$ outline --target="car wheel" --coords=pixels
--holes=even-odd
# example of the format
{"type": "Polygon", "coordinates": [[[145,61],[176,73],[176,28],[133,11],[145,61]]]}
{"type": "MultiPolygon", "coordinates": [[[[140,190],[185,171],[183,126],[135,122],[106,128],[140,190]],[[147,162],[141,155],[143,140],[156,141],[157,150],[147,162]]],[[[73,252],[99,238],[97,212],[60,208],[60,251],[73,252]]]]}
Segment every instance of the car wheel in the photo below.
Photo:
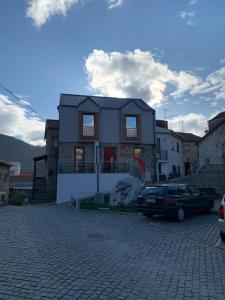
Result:
{"type": "Polygon", "coordinates": [[[185,217],[185,211],[183,207],[179,207],[177,210],[176,219],[180,222],[184,221],[185,217]]]}
{"type": "Polygon", "coordinates": [[[221,231],[220,232],[220,236],[222,241],[225,242],[225,233],[221,231]]]}
{"type": "Polygon", "coordinates": [[[151,213],[144,213],[144,215],[148,218],[154,217],[153,216],[153,214],[151,213]]]}

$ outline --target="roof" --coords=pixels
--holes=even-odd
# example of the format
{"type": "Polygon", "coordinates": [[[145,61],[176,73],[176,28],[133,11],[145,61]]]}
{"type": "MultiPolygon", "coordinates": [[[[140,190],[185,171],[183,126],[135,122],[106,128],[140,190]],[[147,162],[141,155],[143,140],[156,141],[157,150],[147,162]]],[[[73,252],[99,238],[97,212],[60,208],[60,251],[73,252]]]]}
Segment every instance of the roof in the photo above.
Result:
{"type": "Polygon", "coordinates": [[[59,125],[59,120],[52,119],[48,119],[46,120],[45,129],[45,133],[44,137],[46,138],[46,133],[47,129],[58,129],[59,125]]]}
{"type": "Polygon", "coordinates": [[[183,141],[196,142],[200,140],[202,138],[198,136],[191,133],[177,132],[175,132],[176,134],[180,136],[183,140],[183,141]]]}
{"type": "Polygon", "coordinates": [[[23,171],[25,172],[21,172],[20,175],[16,176],[15,175],[11,176],[10,177],[10,181],[14,181],[15,183],[15,181],[19,182],[23,181],[22,182],[32,181],[33,179],[33,172],[27,171],[23,171]]]}
{"type": "Polygon", "coordinates": [[[156,125],[157,127],[166,128],[168,129],[168,121],[164,120],[156,120],[156,125]]]}
{"type": "Polygon", "coordinates": [[[41,155],[43,156],[34,157],[33,160],[35,161],[46,160],[47,159],[47,155],[41,155]]]}
{"type": "Polygon", "coordinates": [[[198,142],[199,143],[200,143],[206,138],[216,131],[218,128],[224,124],[225,124],[225,117],[224,120],[221,122],[219,124],[209,131],[208,131],[206,135],[201,138],[198,142]]]}
{"type": "Polygon", "coordinates": [[[9,167],[11,167],[11,164],[10,163],[6,161],[0,160],[0,166],[9,167]]]}
{"type": "Polygon", "coordinates": [[[141,99],[123,98],[109,97],[93,96],[83,95],[65,94],[61,94],[60,97],[60,106],[73,106],[77,107],[78,106],[84,101],[88,99],[92,100],[95,104],[101,108],[106,108],[119,109],[121,108],[130,102],[134,102],[140,109],[144,110],[148,110],[155,111],[148,104],[141,99]]]}
{"type": "Polygon", "coordinates": [[[207,122],[209,122],[217,119],[224,118],[225,118],[225,111],[222,112],[218,114],[214,117],[207,122]]]}

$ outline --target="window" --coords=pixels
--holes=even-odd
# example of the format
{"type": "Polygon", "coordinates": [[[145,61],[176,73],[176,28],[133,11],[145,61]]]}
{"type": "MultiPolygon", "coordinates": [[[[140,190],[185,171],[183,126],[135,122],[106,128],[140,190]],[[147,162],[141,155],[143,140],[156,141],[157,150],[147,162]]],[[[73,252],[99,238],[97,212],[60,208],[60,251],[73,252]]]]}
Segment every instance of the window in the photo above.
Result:
{"type": "Polygon", "coordinates": [[[135,148],[134,151],[134,159],[136,160],[140,160],[142,157],[142,148],[135,148]]]}
{"type": "Polygon", "coordinates": [[[79,115],[79,126],[80,130],[79,135],[80,133],[80,139],[98,139],[98,113],[88,113],[80,112],[79,115]]]}
{"type": "Polygon", "coordinates": [[[177,195],[178,191],[177,192],[177,187],[175,186],[173,187],[169,187],[168,190],[168,195],[172,196],[173,195],[177,195]]]}
{"type": "Polygon", "coordinates": [[[161,143],[160,138],[156,138],[156,152],[159,153],[160,153],[161,147],[161,143]]]}
{"type": "Polygon", "coordinates": [[[171,143],[171,151],[174,151],[175,149],[175,144],[173,140],[171,143]]]}
{"type": "Polygon", "coordinates": [[[177,141],[177,151],[179,154],[180,150],[180,145],[177,141]]]}
{"type": "Polygon", "coordinates": [[[137,116],[126,116],[126,126],[125,124],[126,128],[126,136],[128,139],[131,138],[137,138],[137,116]]]}
{"type": "Polygon", "coordinates": [[[158,163],[158,173],[161,174],[162,174],[162,167],[161,163],[158,163]]]}
{"type": "Polygon", "coordinates": [[[83,136],[86,137],[94,137],[95,133],[95,116],[92,114],[83,114],[83,136]]]}

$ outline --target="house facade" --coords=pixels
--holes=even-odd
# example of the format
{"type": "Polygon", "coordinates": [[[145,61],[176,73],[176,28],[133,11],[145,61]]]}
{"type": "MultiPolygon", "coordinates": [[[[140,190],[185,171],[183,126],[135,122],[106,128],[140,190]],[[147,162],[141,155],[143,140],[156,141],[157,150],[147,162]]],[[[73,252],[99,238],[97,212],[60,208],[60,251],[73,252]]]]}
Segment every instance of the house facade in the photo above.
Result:
{"type": "Polygon", "coordinates": [[[105,97],[70,95],[66,94],[62,94],[60,98],[60,103],[58,107],[59,115],[58,158],[57,191],[57,203],[69,202],[71,198],[84,197],[92,194],[110,192],[117,181],[131,174],[139,177],[143,181],[153,182],[155,178],[155,111],[141,99],[122,99],[105,97]]]}
{"type": "Polygon", "coordinates": [[[225,112],[221,112],[213,118],[212,119],[208,121],[208,130],[205,136],[200,140],[198,144],[199,160],[199,165],[200,167],[204,167],[206,165],[224,165],[225,163],[225,112]]]}
{"type": "Polygon", "coordinates": [[[183,144],[183,168],[184,176],[186,176],[196,174],[197,170],[198,154],[198,142],[199,142],[201,138],[198,136],[191,133],[177,132],[176,133],[177,135],[181,137],[183,144]]]}
{"type": "Polygon", "coordinates": [[[9,189],[9,185],[10,167],[11,167],[10,163],[9,163],[5,161],[0,161],[0,203],[3,203],[8,201],[9,189]]]}
{"type": "Polygon", "coordinates": [[[168,129],[168,122],[163,120],[156,120],[156,147],[157,169],[157,181],[165,181],[172,178],[180,177],[184,175],[183,164],[183,142],[181,137],[171,130],[168,129]]]}

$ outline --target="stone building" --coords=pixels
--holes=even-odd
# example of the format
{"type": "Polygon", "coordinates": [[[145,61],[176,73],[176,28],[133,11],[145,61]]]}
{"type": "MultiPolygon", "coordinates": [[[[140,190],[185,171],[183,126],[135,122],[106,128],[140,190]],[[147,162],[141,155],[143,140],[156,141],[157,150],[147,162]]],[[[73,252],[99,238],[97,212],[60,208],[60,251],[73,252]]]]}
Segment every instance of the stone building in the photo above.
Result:
{"type": "Polygon", "coordinates": [[[212,119],[208,121],[208,130],[205,136],[201,139],[200,140],[198,144],[199,154],[199,161],[200,167],[203,167],[207,165],[224,165],[225,167],[225,112],[221,112],[213,118],[212,119]]]}
{"type": "Polygon", "coordinates": [[[9,163],[5,161],[0,161],[0,203],[3,203],[8,201],[9,189],[9,185],[10,167],[11,167],[10,163],[9,163]]]}
{"type": "Polygon", "coordinates": [[[46,119],[45,133],[44,137],[46,141],[46,152],[44,155],[34,158],[34,168],[32,200],[33,202],[38,201],[55,201],[56,198],[57,182],[58,154],[58,132],[59,122],[60,121],[56,120],[46,119]]]}
{"type": "Polygon", "coordinates": [[[183,144],[183,164],[184,176],[195,174],[197,171],[198,151],[198,142],[199,142],[201,138],[198,136],[191,133],[177,132],[176,133],[177,135],[181,137],[183,144]]]}
{"type": "Polygon", "coordinates": [[[110,192],[116,183],[121,179],[130,175],[134,175],[144,182],[153,182],[156,177],[155,144],[155,111],[141,99],[125,99],[105,97],[70,95],[62,94],[60,98],[60,103],[58,107],[59,115],[59,120],[47,120],[45,132],[46,146],[46,154],[40,157],[34,158],[34,162],[33,201],[44,199],[49,200],[57,199],[57,203],[69,202],[72,198],[82,197],[99,193],[106,193],[110,192]]]}

